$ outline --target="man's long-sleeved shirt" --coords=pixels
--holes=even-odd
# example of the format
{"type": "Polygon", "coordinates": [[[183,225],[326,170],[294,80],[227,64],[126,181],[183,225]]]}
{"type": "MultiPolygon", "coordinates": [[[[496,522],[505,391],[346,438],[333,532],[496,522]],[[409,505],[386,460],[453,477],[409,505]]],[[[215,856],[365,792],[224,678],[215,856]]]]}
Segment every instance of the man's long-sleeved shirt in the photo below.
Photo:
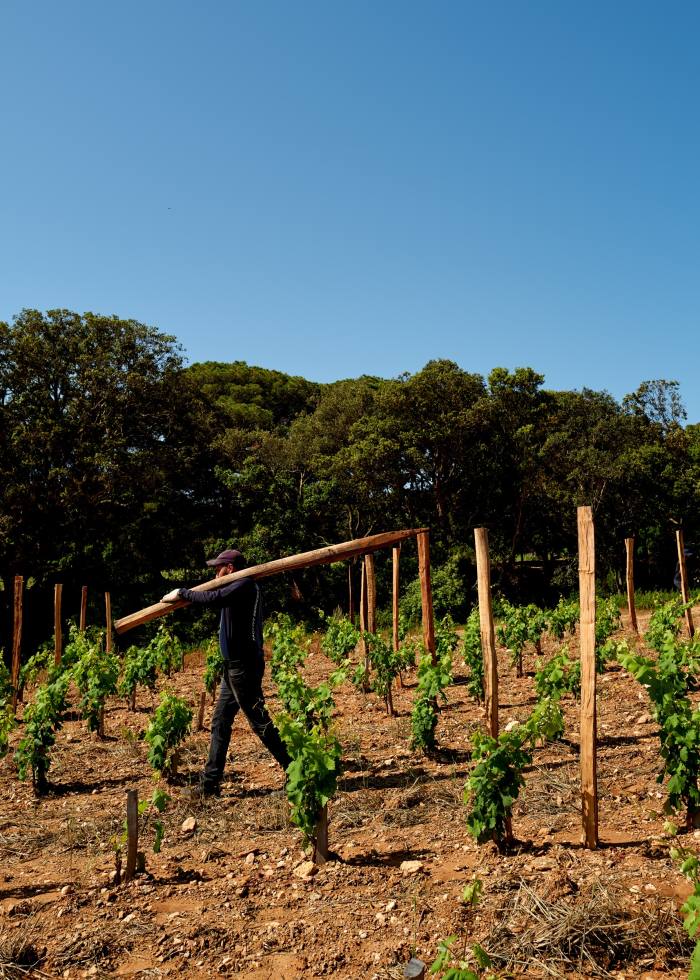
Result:
{"type": "Polygon", "coordinates": [[[238,663],[244,666],[259,662],[264,657],[262,624],[263,618],[261,591],[256,581],[250,578],[242,578],[220,588],[206,591],[195,591],[183,588],[178,590],[179,597],[195,604],[210,606],[221,609],[219,633],[219,642],[222,655],[226,661],[238,663]]]}

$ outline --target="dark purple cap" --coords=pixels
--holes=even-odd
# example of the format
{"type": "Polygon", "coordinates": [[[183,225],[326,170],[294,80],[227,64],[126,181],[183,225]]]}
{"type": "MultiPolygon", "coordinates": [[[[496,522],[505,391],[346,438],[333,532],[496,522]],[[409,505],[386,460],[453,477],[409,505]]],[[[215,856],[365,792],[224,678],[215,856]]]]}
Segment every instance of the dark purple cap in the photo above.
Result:
{"type": "Polygon", "coordinates": [[[241,552],[235,549],[228,549],[219,554],[215,559],[207,560],[206,565],[214,567],[218,567],[229,564],[233,565],[237,569],[241,569],[245,567],[246,563],[245,559],[241,552]]]}

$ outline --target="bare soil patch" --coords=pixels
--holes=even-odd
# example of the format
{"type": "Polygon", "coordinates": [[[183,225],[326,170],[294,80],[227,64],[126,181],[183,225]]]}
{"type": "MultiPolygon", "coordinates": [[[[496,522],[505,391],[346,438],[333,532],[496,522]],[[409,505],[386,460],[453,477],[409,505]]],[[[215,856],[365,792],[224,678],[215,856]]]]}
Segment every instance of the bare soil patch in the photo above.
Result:
{"type": "MultiPolygon", "coordinates": [[[[615,664],[599,680],[599,766],[601,849],[591,852],[580,847],[578,704],[565,699],[565,741],[538,751],[512,819],[520,845],[509,856],[473,842],[465,828],[462,794],[468,770],[471,732],[483,722],[483,712],[466,694],[460,657],[455,657],[456,678],[438,726],[439,753],[429,759],[408,749],[414,678],[394,694],[398,717],[388,718],[381,702],[346,685],[337,693],[337,726],[345,752],[345,773],[330,812],[330,846],[339,856],[306,879],[294,873],[305,859],[298,831],[288,823],[285,799],[271,793],[282,787],[282,774],[240,718],[236,720],[223,798],[196,806],[182,798],[182,784],[196,780],[207,751],[208,731],[191,735],[182,754],[181,776],[165,816],[166,832],[161,854],[147,854],[147,874],[128,885],[112,886],[113,837],[121,832],[127,788],[137,788],[141,798],[151,795],[153,785],[140,732],[147,726],[150,695],[139,690],[140,711],[129,712],[122,700],[111,698],[106,707],[106,741],[100,742],[75,715],[59,733],[50,772],[51,794],[36,800],[29,784],[19,783],[10,756],[0,766],[0,977],[167,976],[207,977],[229,975],[268,980],[284,977],[393,978],[413,953],[430,963],[442,938],[457,934],[457,949],[477,940],[492,953],[503,976],[595,976],[624,978],[686,978],[690,945],[682,929],[678,908],[691,889],[671,862],[663,833],[665,789],[656,782],[660,761],[657,736],[644,690],[615,664]],[[484,882],[483,903],[472,913],[459,902],[463,887],[477,876],[484,882]],[[193,815],[198,822],[193,834],[181,833],[182,820],[193,815]],[[408,860],[420,862],[420,869],[406,875],[400,865],[408,860]]],[[[501,719],[523,719],[534,705],[533,656],[525,657],[526,676],[518,680],[501,650],[501,719]]],[[[202,669],[202,655],[192,654],[179,674],[160,684],[198,704],[202,669]]],[[[315,648],[308,661],[308,674],[316,683],[332,669],[329,661],[315,648]]],[[[273,687],[265,677],[270,709],[276,708],[273,687]]]]}

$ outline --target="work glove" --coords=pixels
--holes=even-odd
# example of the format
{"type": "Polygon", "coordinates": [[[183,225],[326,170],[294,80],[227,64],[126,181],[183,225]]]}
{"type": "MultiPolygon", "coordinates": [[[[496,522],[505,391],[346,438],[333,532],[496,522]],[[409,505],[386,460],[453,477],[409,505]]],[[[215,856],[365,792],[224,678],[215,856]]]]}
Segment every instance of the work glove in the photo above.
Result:
{"type": "Polygon", "coordinates": [[[174,602],[180,599],[179,593],[179,589],[174,589],[166,594],[162,597],[161,602],[174,602]]]}

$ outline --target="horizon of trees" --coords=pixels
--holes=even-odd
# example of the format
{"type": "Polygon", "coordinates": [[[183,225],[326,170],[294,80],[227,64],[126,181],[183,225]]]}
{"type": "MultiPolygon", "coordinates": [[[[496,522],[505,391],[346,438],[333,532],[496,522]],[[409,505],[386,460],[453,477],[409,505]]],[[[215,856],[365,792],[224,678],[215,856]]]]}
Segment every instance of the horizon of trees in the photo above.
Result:
{"type": "MultiPolygon", "coordinates": [[[[594,507],[599,579],[611,588],[622,579],[625,537],[636,535],[639,585],[671,587],[675,562],[674,529],[683,527],[688,544],[699,537],[700,425],[687,425],[676,381],[647,380],[619,402],[603,390],[557,391],[545,388],[544,377],[531,367],[493,369],[486,378],[446,359],[429,361],[421,371],[386,380],[369,375],[323,384],[241,362],[184,364],[176,338],[135,321],[64,310],[23,310],[11,324],[0,322],[0,564],[2,624],[11,619],[13,575],[21,573],[30,584],[28,629],[38,637],[51,629],[49,590],[56,581],[77,601],[82,584],[95,595],[109,589],[117,616],[153,601],[171,586],[206,577],[204,558],[235,542],[253,563],[394,527],[430,526],[432,562],[473,588],[473,527],[488,526],[497,584],[504,594],[547,600],[576,586],[576,506],[585,503],[594,507]]],[[[347,605],[347,569],[333,566],[268,584],[268,608],[347,605]]],[[[415,574],[415,559],[408,548],[401,567],[404,584],[415,574]]],[[[379,563],[380,581],[388,582],[388,571],[379,563]]],[[[6,628],[0,646],[9,647],[6,628]]]]}

